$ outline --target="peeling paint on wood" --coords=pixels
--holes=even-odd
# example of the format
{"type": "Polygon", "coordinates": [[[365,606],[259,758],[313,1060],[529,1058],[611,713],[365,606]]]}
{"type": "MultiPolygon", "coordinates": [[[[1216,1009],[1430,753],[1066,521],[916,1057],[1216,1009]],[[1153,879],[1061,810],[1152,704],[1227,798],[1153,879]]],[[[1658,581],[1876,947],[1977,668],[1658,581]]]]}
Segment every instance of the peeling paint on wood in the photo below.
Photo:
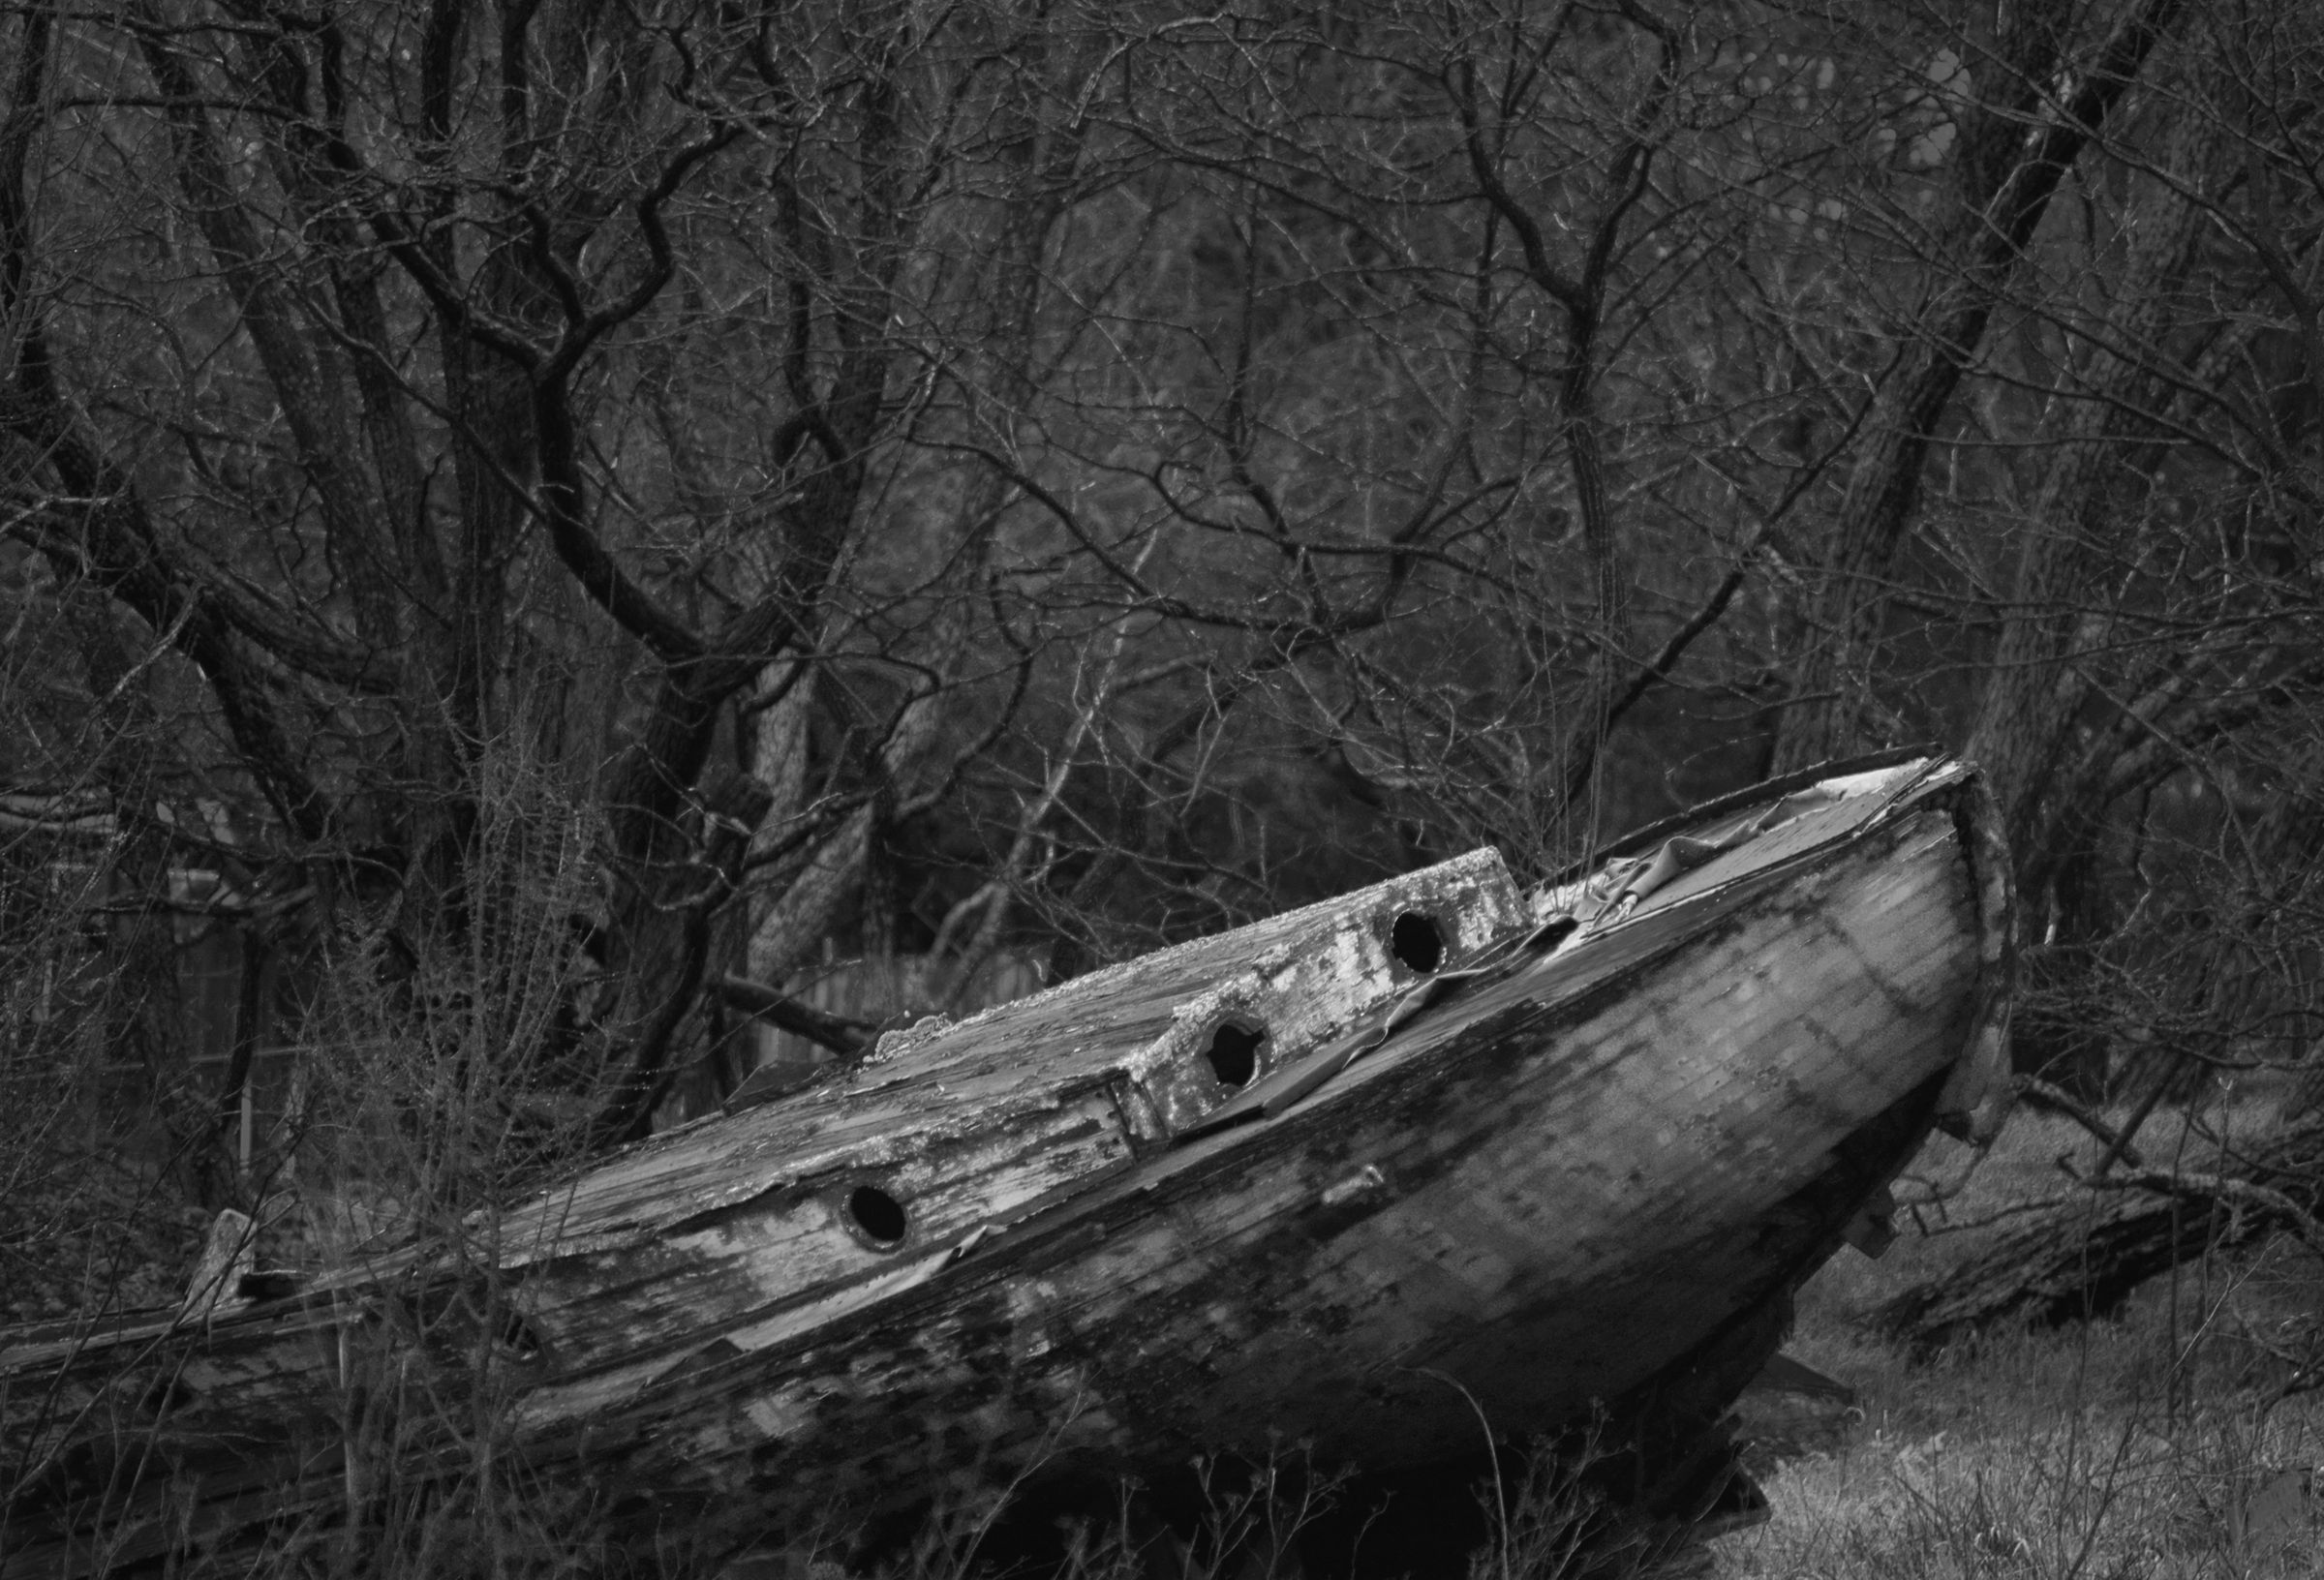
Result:
{"type": "MultiPolygon", "coordinates": [[[[1425,1461],[1472,1446],[1478,1425],[1454,1380],[1509,1433],[1548,1429],[1696,1368],[1695,1391],[1722,1404],[1756,1374],[1781,1331],[1765,1315],[1836,1246],[1935,1118],[1975,1109],[2006,994],[2006,889],[1973,775],[1942,760],[1898,763],[1836,787],[1738,802],[1590,876],[1528,897],[1490,851],[1114,968],[963,1021],[898,1038],[842,1081],[657,1137],[493,1219],[482,1264],[404,1252],[280,1299],[0,1351],[0,1385],[79,1427],[12,1443],[57,1468],[8,1512],[6,1574],[89,1573],[91,1524],[110,1522],[115,1561],[149,1557],[267,1506],[344,1507],[359,1469],[345,1451],[346,1356],[389,1313],[434,1304],[440,1327],[479,1335],[514,1394],[514,1451],[542,1470],[579,1464],[630,1493],[639,1526],[724,1513],[763,1530],[877,1506],[1063,1457],[1135,1470],[1294,1438],[1368,1464],[1425,1461]],[[163,1444],[192,1501],[164,1520],[166,1486],[115,1484],[103,1510],[75,1492],[71,1456],[107,1411],[111,1427],[163,1444]],[[176,1381],[162,1420],[122,1387],[161,1364],[176,1381]]],[[[425,1474],[424,1438],[400,1474],[425,1474]]]]}

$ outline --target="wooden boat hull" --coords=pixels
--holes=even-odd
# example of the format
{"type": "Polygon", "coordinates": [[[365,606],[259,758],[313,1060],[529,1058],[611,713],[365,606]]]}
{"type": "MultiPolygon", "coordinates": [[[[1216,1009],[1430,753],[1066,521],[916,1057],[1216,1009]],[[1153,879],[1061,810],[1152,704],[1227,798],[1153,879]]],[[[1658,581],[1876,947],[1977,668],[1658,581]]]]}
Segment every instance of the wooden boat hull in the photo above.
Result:
{"type": "MultiPolygon", "coordinates": [[[[485,1267],[454,1277],[415,1260],[304,1296],[295,1313],[229,1315],[172,1364],[224,1407],[150,1427],[215,1527],[260,1505],[344,1511],[389,1469],[350,1428],[345,1401],[366,1344],[352,1309],[415,1284],[475,1290],[466,1332],[500,1339],[514,1388],[508,1448],[535,1468],[587,1467],[631,1529],[782,1531],[1070,1464],[1149,1473],[1211,1450],[1256,1454],[1300,1442],[1324,1461],[1414,1465],[1583,1420],[1610,1405],[1625,1441],[1667,1443],[1674,1464],[1775,1349],[1795,1288],[1942,1114],[1965,1115],[1997,1055],[2005,985],[2006,886],[1980,789],[1967,772],[1941,764],[1872,805],[1839,804],[1762,836],[1748,864],[1711,862],[1631,907],[1510,951],[1530,922],[1481,879],[1442,918],[1462,955],[1504,945],[1492,969],[1423,991],[1374,970],[1366,1005],[1442,1000],[1366,1034],[1322,1015],[1317,1034],[1205,1114],[1173,1066],[1140,1065],[1139,1086],[1052,1090],[1003,1143],[961,1140],[1037,1170],[946,1165],[948,1178],[1011,1179],[965,1193],[981,1220],[933,1204],[889,1245],[847,1218],[862,1181],[915,1204],[912,1169],[850,1141],[822,1170],[755,1175],[735,1142],[677,1207],[621,1217],[637,1185],[577,1186],[509,1216],[485,1267]],[[1270,1113],[1255,1097],[1351,1046],[1361,1053],[1270,1113]],[[811,1228],[844,1276],[785,1285],[811,1228]],[[262,1416],[280,1446],[249,1442],[262,1416]]],[[[92,1507],[56,1495],[19,1508],[10,1573],[73,1573],[165,1551],[177,1536],[114,1474],[117,1544],[88,1545],[92,1507]]],[[[1310,937],[1289,928],[1288,993],[1315,996],[1310,937]]],[[[398,1475],[457,1463],[419,1435],[397,1451],[398,1475]]],[[[621,1167],[638,1175],[709,1141],[649,1146],[621,1167]]],[[[1168,1021],[1201,1032],[1216,1009],[1168,1021]]],[[[1039,1006],[992,1024],[1040,1024],[1039,1006]]],[[[1220,956],[1187,956],[1196,982],[1220,956]]]]}
{"type": "MultiPolygon", "coordinates": [[[[1979,1000],[1976,896],[1951,816],[1935,808],[1863,848],[1847,867],[1808,873],[1703,917],[1663,952],[1594,985],[1516,982],[1393,1049],[1326,1098],[1285,1115],[1264,1147],[1233,1130],[1203,1139],[1022,1236],[1021,1243],[858,1313],[843,1336],[818,1331],[717,1360],[640,1406],[653,1422],[630,1480],[661,1489],[827,1505],[873,1486],[929,1486],[964,1461],[1015,1469],[1040,1455],[1095,1454],[1130,1469],[1180,1462],[1194,1452],[1308,1440],[1320,1455],[1379,1466],[1439,1459],[1480,1444],[1480,1410],[1495,1431],[1524,1435],[1630,1393],[1778,1296],[1835,1248],[1851,1214],[1908,1159],[1969,1036],[1979,1000]],[[1752,966],[1813,940],[1814,966],[1784,981],[1752,966]]],[[[1737,1358],[1736,1389],[1765,1356],[1737,1358]]]]}

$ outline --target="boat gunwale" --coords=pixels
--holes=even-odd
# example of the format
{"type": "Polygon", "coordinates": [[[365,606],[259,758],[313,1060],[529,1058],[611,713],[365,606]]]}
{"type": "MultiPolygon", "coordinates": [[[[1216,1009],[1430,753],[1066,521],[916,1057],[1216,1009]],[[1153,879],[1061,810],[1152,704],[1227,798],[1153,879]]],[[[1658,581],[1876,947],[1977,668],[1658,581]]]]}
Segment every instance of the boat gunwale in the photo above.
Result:
{"type": "MultiPolygon", "coordinates": [[[[1983,777],[1981,769],[1934,743],[1922,743],[1829,760],[1697,803],[1619,836],[1553,872],[1540,887],[1558,888],[1592,874],[1607,864],[1639,853],[1661,841],[1705,823],[1756,805],[1772,805],[1786,797],[1832,780],[1902,766],[1917,760],[1926,762],[1932,771],[1952,768],[1965,769],[1969,776],[1983,777]]],[[[1898,792],[1899,798],[1913,793],[1909,785],[1898,792]]]]}

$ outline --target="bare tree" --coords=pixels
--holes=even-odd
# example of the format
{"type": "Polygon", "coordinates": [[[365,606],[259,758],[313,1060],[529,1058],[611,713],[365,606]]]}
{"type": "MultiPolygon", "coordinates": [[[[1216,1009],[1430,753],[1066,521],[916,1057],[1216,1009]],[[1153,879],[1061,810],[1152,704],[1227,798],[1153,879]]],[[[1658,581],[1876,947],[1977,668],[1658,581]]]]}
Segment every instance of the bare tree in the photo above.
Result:
{"type": "MultiPolygon", "coordinates": [[[[676,1088],[698,1109],[740,1077],[736,1018],[754,1015],[852,1050],[878,1028],[811,1011],[788,990],[827,949],[928,957],[931,1007],[961,1006],[982,962],[1018,944],[1067,971],[1490,841],[1542,874],[1613,829],[1780,766],[1919,736],[1971,746],[2008,805],[2047,1001],[2025,1043],[2116,1004],[2095,1045],[2304,1059],[2312,946],[2300,927],[2314,793],[2317,165],[2306,118],[2315,8],[1704,4],[1283,7],[454,4],[147,0],[95,13],[37,3],[8,13],[0,160],[6,605],[57,662],[13,691],[6,789],[102,810],[110,1037],[153,1073],[142,1100],[187,1157],[225,1145],[263,1041],[327,1072],[351,1027],[383,1023],[439,1051],[396,1122],[417,1129],[488,1088],[510,1162],[639,1136],[676,1088]],[[170,1019],[194,910],[255,965],[229,1057],[203,1066],[170,1019]],[[2157,946],[2200,911],[2216,969],[2157,946]]],[[[208,1205],[260,1188],[212,1159],[187,1176],[208,1205]]]]}

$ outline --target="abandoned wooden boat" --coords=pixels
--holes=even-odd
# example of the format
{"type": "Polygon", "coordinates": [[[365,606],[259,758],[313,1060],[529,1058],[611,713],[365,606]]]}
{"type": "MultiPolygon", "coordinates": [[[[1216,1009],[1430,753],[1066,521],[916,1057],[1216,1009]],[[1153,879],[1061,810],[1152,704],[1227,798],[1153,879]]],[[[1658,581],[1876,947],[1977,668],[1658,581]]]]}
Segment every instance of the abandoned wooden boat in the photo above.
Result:
{"type": "Polygon", "coordinates": [[[961,1022],[890,1035],[867,1063],[820,1086],[661,1134],[490,1220],[455,1247],[410,1247],[288,1290],[231,1277],[179,1310],[80,1332],[19,1334],[0,1355],[8,1447],[21,1469],[0,1535],[0,1572],[66,1576],[136,1566],[252,1525],[371,1520],[390,1492],[472,1473],[441,1420],[489,1376],[502,1454],[535,1469],[583,1468],[632,1532],[717,1520],[761,1534],[1065,1464],[1148,1471],[1205,1452],[1306,1443],[1317,1457],[1381,1467],[1454,1456],[1491,1431],[1521,1437],[1605,1414],[1665,1496],[1700,1471],[1697,1444],[1779,1343],[1791,1291],[1864,1222],[1933,1122],[1964,1127],[1990,1110],[2006,1007],[2007,866],[1972,769],[1920,756],[1759,787],[1628,839],[1575,880],[1526,896],[1489,851],[1104,971],[961,1022]]]}

